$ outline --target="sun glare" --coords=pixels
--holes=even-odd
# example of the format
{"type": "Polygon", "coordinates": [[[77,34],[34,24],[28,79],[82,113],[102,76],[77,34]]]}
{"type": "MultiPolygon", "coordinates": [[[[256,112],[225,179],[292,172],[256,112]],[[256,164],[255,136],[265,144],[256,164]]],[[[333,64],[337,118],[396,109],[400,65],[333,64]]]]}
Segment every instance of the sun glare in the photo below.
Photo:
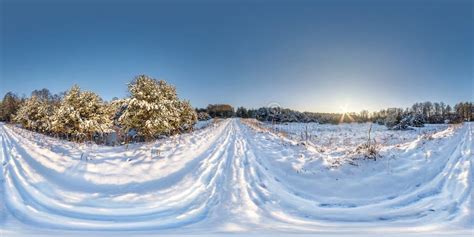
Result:
{"type": "Polygon", "coordinates": [[[347,117],[351,122],[355,121],[350,114],[348,110],[348,108],[347,104],[343,106],[340,106],[341,112],[342,113],[341,117],[339,121],[339,123],[343,123],[346,116],[347,116],[347,117]]]}

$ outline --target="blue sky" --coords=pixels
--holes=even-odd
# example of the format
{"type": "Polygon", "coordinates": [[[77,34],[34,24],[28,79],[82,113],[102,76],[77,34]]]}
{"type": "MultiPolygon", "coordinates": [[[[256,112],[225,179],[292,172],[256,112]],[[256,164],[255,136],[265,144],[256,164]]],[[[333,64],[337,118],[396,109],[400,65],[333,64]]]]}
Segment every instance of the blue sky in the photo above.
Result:
{"type": "Polygon", "coordinates": [[[351,111],[374,110],[392,106],[405,107],[419,101],[442,101],[452,104],[462,100],[473,100],[473,2],[469,0],[435,1],[359,1],[355,0],[339,1],[148,1],[18,1],[2,0],[1,5],[1,61],[0,94],[11,91],[27,95],[34,89],[46,87],[53,92],[64,91],[74,84],[98,93],[105,99],[127,96],[127,83],[139,74],[146,74],[159,79],[163,79],[176,86],[180,97],[191,100],[192,106],[203,107],[210,103],[229,103],[235,106],[258,107],[273,103],[303,111],[340,112],[342,106],[351,111]]]}

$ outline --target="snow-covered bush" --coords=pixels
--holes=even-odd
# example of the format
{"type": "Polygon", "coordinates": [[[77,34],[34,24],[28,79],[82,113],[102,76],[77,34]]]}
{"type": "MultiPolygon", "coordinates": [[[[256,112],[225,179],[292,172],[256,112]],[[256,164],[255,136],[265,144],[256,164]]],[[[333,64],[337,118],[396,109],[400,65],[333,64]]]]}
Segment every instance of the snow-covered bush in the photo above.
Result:
{"type": "Polygon", "coordinates": [[[423,115],[415,113],[411,113],[404,115],[400,123],[403,123],[409,125],[407,126],[416,127],[424,127],[425,120],[423,116],[423,115]]]}
{"type": "Polygon", "coordinates": [[[197,120],[197,114],[188,102],[179,100],[175,88],[169,85],[163,80],[158,81],[145,75],[139,75],[128,85],[131,97],[126,99],[121,102],[124,109],[118,120],[120,124],[126,131],[135,130],[140,137],[151,138],[165,134],[172,134],[184,130],[190,130],[197,120]]]}
{"type": "Polygon", "coordinates": [[[52,121],[52,130],[56,133],[62,135],[71,135],[76,138],[83,139],[90,137],[96,133],[101,134],[109,131],[111,125],[110,112],[99,96],[92,92],[86,91],[82,92],[79,87],[75,85],[66,93],[58,108],[55,111],[51,119],[52,121]]]}
{"type": "Polygon", "coordinates": [[[424,120],[423,115],[415,113],[408,113],[392,112],[394,113],[389,113],[386,119],[385,120],[385,124],[389,129],[394,130],[404,130],[411,129],[411,127],[423,127],[424,125],[424,120]]]}
{"type": "Polygon", "coordinates": [[[51,131],[52,127],[51,121],[51,117],[54,111],[54,105],[46,98],[41,98],[37,96],[33,96],[27,99],[21,104],[19,109],[14,117],[14,121],[21,124],[24,128],[40,132],[46,133],[51,131]]]}
{"type": "Polygon", "coordinates": [[[196,115],[198,116],[198,120],[201,121],[206,121],[211,119],[212,118],[208,113],[204,112],[200,112],[196,115]]]}
{"type": "Polygon", "coordinates": [[[403,130],[407,128],[408,126],[405,121],[402,123],[401,124],[403,112],[401,109],[395,108],[391,108],[387,110],[387,115],[384,121],[385,125],[388,129],[395,130],[403,130]]]}
{"type": "Polygon", "coordinates": [[[371,138],[372,124],[371,124],[368,131],[368,135],[367,142],[361,144],[356,148],[355,152],[358,154],[363,156],[364,158],[369,159],[377,160],[377,157],[380,157],[379,150],[376,140],[373,138],[371,138]]]}

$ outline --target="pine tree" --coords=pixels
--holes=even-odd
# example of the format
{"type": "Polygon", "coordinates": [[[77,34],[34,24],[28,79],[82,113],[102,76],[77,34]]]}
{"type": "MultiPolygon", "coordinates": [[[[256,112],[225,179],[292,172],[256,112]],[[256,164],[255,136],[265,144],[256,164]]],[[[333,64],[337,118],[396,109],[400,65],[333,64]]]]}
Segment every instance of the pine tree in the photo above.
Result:
{"type": "Polygon", "coordinates": [[[153,138],[160,135],[176,133],[182,129],[189,130],[196,121],[197,115],[188,102],[179,101],[175,88],[169,85],[164,81],[158,81],[145,75],[139,75],[128,85],[131,97],[126,99],[121,102],[125,109],[118,119],[119,123],[123,126],[126,131],[136,131],[138,135],[147,138],[153,138]]]}
{"type": "Polygon", "coordinates": [[[56,110],[52,118],[52,128],[55,133],[66,135],[71,135],[77,138],[82,139],[91,138],[93,134],[97,133],[100,134],[109,131],[111,124],[110,115],[105,105],[102,100],[97,94],[88,91],[82,92],[76,84],[66,93],[58,108],[56,110]]]}
{"type": "Polygon", "coordinates": [[[53,114],[54,108],[48,99],[44,97],[33,96],[27,99],[21,104],[19,109],[14,117],[14,121],[21,124],[24,128],[36,131],[45,133],[50,132],[52,128],[51,123],[51,117],[53,114]]]}

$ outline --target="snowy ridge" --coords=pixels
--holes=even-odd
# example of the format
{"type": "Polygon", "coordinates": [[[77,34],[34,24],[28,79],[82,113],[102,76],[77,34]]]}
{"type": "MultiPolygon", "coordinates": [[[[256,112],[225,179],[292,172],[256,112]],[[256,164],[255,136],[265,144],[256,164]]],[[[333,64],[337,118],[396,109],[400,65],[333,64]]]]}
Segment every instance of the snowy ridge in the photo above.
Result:
{"type": "Polygon", "coordinates": [[[81,145],[57,140],[10,127],[6,125],[0,125],[1,158],[2,162],[0,221],[7,230],[16,226],[28,226],[32,228],[100,231],[106,230],[155,231],[162,233],[210,233],[245,232],[254,233],[283,231],[290,233],[338,232],[365,229],[376,231],[456,231],[467,234],[473,227],[472,200],[472,124],[468,123],[458,129],[448,128],[435,134],[429,139],[417,139],[403,145],[382,151],[383,158],[376,162],[368,160],[359,166],[346,165],[336,169],[326,167],[324,154],[282,141],[280,137],[264,132],[257,132],[233,118],[194,132],[151,143],[117,147],[105,147],[93,145],[81,145]]]}

